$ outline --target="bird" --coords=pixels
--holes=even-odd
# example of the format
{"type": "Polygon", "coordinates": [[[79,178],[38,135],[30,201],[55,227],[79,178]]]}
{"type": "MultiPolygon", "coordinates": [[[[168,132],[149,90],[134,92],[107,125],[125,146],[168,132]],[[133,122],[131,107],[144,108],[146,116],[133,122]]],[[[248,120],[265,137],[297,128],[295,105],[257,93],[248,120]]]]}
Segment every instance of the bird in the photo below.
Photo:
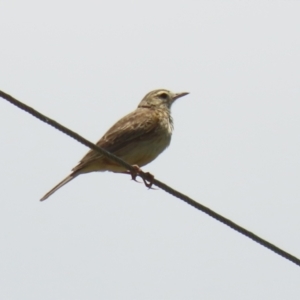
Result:
{"type": "MultiPolygon", "coordinates": [[[[173,103],[179,98],[188,95],[188,92],[174,93],[165,89],[158,89],[150,92],[144,96],[136,109],[119,120],[110,128],[96,144],[98,146],[112,153],[134,167],[137,174],[141,167],[147,165],[159,156],[170,144],[173,130],[173,121],[170,110],[173,103]]],[[[56,191],[79,175],[91,172],[100,171],[109,171],[117,173],[130,173],[135,180],[136,175],[106,157],[95,150],[91,149],[79,162],[72,170],[68,176],[60,182],[41,198],[40,201],[44,201],[56,191]]]]}

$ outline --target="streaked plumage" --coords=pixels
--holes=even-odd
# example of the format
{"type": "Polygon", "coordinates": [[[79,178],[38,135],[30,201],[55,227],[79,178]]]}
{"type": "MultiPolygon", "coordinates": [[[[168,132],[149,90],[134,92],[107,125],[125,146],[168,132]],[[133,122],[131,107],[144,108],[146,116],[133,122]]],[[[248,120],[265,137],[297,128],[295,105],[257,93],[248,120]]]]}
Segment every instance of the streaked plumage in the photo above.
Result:
{"type": "MultiPolygon", "coordinates": [[[[155,90],[147,94],[139,104],[137,109],[125,116],[112,126],[97,143],[97,145],[121,158],[128,163],[132,165],[144,166],[152,161],[169,146],[173,129],[173,123],[170,111],[171,106],[177,98],[187,95],[189,93],[181,93],[175,94],[167,90],[159,89],[161,90],[155,90]]],[[[41,198],[41,201],[45,200],[58,189],[79,175],[90,172],[99,171],[110,171],[120,173],[126,172],[126,169],[118,165],[97,152],[91,149],[72,170],[72,173],[41,198]]]]}

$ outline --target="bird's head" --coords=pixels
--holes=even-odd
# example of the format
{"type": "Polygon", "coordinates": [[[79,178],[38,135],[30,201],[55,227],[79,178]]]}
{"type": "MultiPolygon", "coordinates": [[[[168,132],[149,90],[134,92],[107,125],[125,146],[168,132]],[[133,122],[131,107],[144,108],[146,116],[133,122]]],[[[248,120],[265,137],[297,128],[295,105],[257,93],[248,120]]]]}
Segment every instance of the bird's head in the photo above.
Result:
{"type": "Polygon", "coordinates": [[[187,92],[177,93],[173,93],[167,90],[163,89],[159,89],[150,92],[144,97],[138,106],[139,107],[160,108],[166,108],[170,109],[171,105],[173,104],[175,100],[188,94],[187,92]]]}

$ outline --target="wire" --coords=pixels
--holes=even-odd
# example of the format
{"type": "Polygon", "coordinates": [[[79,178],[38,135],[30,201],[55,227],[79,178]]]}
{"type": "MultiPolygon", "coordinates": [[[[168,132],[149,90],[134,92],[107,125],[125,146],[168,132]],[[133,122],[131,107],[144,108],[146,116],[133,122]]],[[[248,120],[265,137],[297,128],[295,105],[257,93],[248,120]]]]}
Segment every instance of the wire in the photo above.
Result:
{"type": "MultiPolygon", "coordinates": [[[[235,223],[185,195],[177,191],[157,179],[153,179],[153,184],[170,194],[182,200],[197,209],[203,212],[249,238],[272,251],[292,262],[299,266],[300,266],[300,259],[292,255],[258,236],[235,223]]],[[[102,148],[101,148],[87,140],[78,134],[44,115],[0,90],[0,96],[12,104],[25,111],[42,121],[50,125],[88,147],[102,154],[130,171],[136,171],[133,167],[111,153],[102,148]]],[[[149,173],[141,172],[137,174],[144,180],[149,180],[149,173]]]]}

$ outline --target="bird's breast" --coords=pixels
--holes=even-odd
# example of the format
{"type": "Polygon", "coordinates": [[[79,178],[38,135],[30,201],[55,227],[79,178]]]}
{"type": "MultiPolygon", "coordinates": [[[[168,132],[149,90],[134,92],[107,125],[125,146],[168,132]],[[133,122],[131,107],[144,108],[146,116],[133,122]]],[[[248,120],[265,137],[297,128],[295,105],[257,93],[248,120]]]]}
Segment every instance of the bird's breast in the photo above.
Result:
{"type": "Polygon", "coordinates": [[[160,134],[148,140],[142,141],[132,149],[131,153],[124,159],[127,160],[131,164],[136,164],[140,166],[142,166],[146,165],[152,161],[158,156],[169,146],[171,139],[171,134],[164,134],[160,133],[160,134]]]}
{"type": "MultiPolygon", "coordinates": [[[[169,145],[171,141],[173,126],[172,119],[169,112],[161,111],[157,111],[157,117],[158,121],[154,129],[144,135],[141,135],[138,139],[133,140],[124,147],[113,153],[128,163],[132,165],[136,164],[141,167],[148,164],[159,156],[169,145]]],[[[121,167],[114,164],[107,168],[107,169],[114,172],[122,172],[125,170],[121,167]]]]}

